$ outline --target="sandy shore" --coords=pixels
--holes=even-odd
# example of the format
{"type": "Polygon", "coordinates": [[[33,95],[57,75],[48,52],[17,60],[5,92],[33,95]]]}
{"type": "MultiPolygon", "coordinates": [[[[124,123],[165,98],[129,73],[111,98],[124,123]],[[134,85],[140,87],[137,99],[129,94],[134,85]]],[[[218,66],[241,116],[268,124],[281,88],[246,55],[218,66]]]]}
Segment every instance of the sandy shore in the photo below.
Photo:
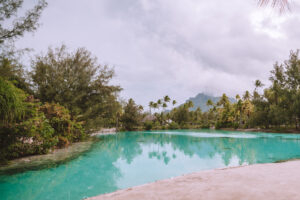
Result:
{"type": "Polygon", "coordinates": [[[139,200],[152,200],[161,199],[184,200],[195,200],[193,199],[213,200],[264,199],[273,200],[277,199],[284,200],[300,200],[300,160],[280,163],[260,164],[239,167],[211,170],[194,173],[178,177],[171,179],[163,180],[152,183],[110,193],[90,198],[88,200],[104,200],[111,199],[118,200],[122,199],[139,200]]]}

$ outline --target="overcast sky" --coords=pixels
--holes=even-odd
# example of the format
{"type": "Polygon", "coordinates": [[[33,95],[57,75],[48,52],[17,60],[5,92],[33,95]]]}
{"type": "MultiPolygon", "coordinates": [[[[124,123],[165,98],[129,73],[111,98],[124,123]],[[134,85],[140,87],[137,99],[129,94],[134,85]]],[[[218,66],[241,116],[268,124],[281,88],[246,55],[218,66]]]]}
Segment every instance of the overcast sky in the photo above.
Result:
{"type": "Polygon", "coordinates": [[[205,1],[195,0],[77,0],[51,0],[42,15],[40,28],[33,34],[28,34],[17,42],[17,47],[30,47],[35,50],[35,54],[46,51],[49,46],[56,47],[64,43],[72,50],[81,47],[85,47],[98,57],[99,63],[107,64],[115,68],[116,76],[112,83],[119,84],[124,89],[120,96],[127,99],[131,97],[139,104],[147,105],[149,101],[157,99],[167,95],[181,103],[190,97],[202,92],[214,95],[220,95],[224,93],[234,97],[237,93],[241,94],[245,90],[253,90],[254,80],[259,79],[266,83],[273,65],[277,61],[281,62],[287,58],[290,50],[300,48],[300,5],[299,0],[292,1],[291,12],[287,12],[280,15],[277,10],[265,8],[258,8],[256,0],[211,0],[205,1]]]}

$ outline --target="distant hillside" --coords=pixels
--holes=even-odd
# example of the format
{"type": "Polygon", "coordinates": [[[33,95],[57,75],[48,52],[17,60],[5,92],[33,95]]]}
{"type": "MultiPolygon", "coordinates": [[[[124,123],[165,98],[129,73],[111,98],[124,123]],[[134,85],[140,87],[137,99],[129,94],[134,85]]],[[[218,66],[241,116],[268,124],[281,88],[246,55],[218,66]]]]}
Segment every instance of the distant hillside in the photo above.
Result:
{"type": "MultiPolygon", "coordinates": [[[[205,112],[209,110],[209,108],[206,104],[206,102],[210,99],[215,103],[219,101],[220,97],[215,97],[208,95],[207,95],[203,93],[199,93],[197,96],[189,98],[186,102],[191,101],[193,102],[194,106],[195,107],[191,108],[191,110],[195,110],[199,107],[201,108],[202,112],[205,112]]],[[[235,102],[235,99],[230,97],[229,96],[229,101],[231,102],[235,102]]]]}

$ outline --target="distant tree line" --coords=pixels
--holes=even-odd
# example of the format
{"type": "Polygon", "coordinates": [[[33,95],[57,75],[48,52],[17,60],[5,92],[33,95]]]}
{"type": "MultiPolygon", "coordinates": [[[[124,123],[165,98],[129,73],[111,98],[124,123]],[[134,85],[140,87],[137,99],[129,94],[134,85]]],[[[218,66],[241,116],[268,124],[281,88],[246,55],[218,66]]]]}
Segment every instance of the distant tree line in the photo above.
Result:
{"type": "MultiPolygon", "coordinates": [[[[242,96],[236,94],[236,102],[231,103],[227,95],[223,94],[219,101],[215,103],[208,99],[207,104],[210,108],[207,112],[202,112],[200,108],[190,111],[194,104],[190,101],[180,106],[167,111],[168,104],[170,97],[160,99],[156,102],[151,101],[149,104],[150,112],[141,113],[136,109],[135,115],[131,119],[132,125],[128,129],[126,125],[125,128],[132,131],[133,127],[137,129],[164,129],[187,128],[236,128],[257,128],[287,131],[290,130],[299,130],[300,116],[300,66],[299,51],[291,51],[289,59],[282,64],[275,63],[274,67],[269,78],[271,82],[270,87],[264,89],[261,94],[258,89],[264,86],[260,80],[255,80],[255,88],[253,92],[246,91],[242,96]],[[159,111],[162,106],[163,110],[159,111]]],[[[130,104],[134,106],[134,101],[130,99],[130,104]]],[[[125,110],[126,116],[131,114],[125,110]]],[[[173,106],[177,102],[173,99],[173,106]]],[[[127,120],[123,120],[125,125],[127,120]]]]}

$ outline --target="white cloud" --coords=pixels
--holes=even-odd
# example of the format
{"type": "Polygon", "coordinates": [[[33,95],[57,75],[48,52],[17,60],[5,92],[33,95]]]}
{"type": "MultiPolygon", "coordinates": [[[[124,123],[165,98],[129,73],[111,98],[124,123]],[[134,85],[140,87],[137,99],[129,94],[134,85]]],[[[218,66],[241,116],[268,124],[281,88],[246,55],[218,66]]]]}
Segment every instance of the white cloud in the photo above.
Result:
{"type": "Polygon", "coordinates": [[[225,92],[232,96],[252,88],[254,80],[258,78],[266,82],[273,63],[287,58],[289,50],[299,48],[300,41],[299,36],[299,3],[294,0],[292,12],[281,14],[258,7],[255,1],[244,1],[236,0],[224,1],[212,0],[208,1],[188,0],[184,1],[180,0],[101,0],[80,1],[76,0],[51,0],[41,19],[42,25],[34,35],[28,35],[17,43],[19,47],[32,47],[38,51],[45,51],[49,45],[55,46],[65,43],[71,48],[85,47],[98,57],[100,62],[114,66],[117,76],[113,83],[119,83],[124,89],[121,95],[127,98],[132,97],[139,103],[147,105],[150,100],[154,100],[167,94],[181,102],[201,92],[219,95],[225,92]]]}

